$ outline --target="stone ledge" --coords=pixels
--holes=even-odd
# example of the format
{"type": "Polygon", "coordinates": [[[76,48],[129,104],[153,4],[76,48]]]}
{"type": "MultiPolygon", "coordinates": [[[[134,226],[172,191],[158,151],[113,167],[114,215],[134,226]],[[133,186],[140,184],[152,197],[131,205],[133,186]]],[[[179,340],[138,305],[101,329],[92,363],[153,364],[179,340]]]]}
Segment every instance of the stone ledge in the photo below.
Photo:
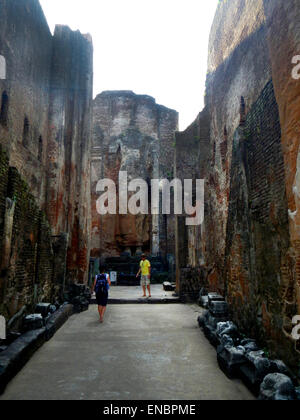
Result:
{"type": "MultiPolygon", "coordinates": [[[[114,298],[112,298],[108,300],[108,304],[160,304],[174,304],[181,303],[181,300],[178,298],[163,298],[139,299],[125,299],[119,298],[121,299],[114,298]]],[[[90,304],[97,304],[96,298],[92,298],[90,302],[90,304]]]]}
{"type": "Polygon", "coordinates": [[[54,313],[53,313],[49,319],[46,324],[45,331],[46,329],[46,341],[48,341],[53,337],[56,332],[68,319],[74,312],[74,306],[70,304],[66,304],[68,305],[64,305],[60,308],[54,313]]]}
{"type": "Polygon", "coordinates": [[[0,395],[4,392],[6,386],[9,382],[23,367],[35,352],[39,348],[45,343],[46,339],[46,328],[36,330],[27,332],[17,339],[4,351],[0,355],[0,395]]]}
{"type": "Polygon", "coordinates": [[[56,332],[69,318],[74,312],[72,304],[66,304],[57,310],[48,320],[45,327],[40,329],[28,331],[17,339],[5,350],[0,355],[0,395],[3,393],[7,385],[11,380],[24,366],[32,356],[44,343],[52,338],[56,332]]]}

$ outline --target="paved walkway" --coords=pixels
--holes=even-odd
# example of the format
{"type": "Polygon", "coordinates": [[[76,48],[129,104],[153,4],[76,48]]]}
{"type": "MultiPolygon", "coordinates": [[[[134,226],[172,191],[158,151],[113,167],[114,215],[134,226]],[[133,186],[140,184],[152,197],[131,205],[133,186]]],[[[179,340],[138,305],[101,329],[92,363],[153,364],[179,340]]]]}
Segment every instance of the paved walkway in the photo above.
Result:
{"type": "MultiPolygon", "coordinates": [[[[139,286],[133,286],[129,287],[125,286],[111,286],[109,294],[109,303],[133,303],[179,303],[179,297],[174,296],[174,292],[168,292],[164,290],[162,285],[151,285],[151,299],[149,298],[147,289],[147,298],[144,298],[142,288],[139,286]]],[[[97,301],[94,299],[95,303],[97,301]]]]}
{"type": "Polygon", "coordinates": [[[182,400],[227,399],[244,400],[253,398],[247,389],[238,381],[231,381],[221,372],[217,364],[215,351],[198,328],[196,320],[200,308],[195,305],[172,304],[164,305],[132,305],[112,305],[108,307],[105,324],[99,324],[96,305],[92,305],[88,312],[72,316],[53,338],[40,349],[17,376],[10,383],[1,399],[8,400],[46,399],[51,400],[107,400],[178,399],[182,400]]]}

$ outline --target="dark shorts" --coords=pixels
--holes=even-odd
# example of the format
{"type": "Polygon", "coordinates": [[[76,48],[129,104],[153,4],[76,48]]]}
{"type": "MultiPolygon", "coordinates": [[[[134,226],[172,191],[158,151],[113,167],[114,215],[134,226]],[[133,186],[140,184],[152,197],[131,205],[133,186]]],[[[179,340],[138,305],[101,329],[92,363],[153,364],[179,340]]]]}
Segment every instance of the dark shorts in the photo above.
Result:
{"type": "Polygon", "coordinates": [[[108,292],[104,292],[106,293],[100,293],[96,294],[96,298],[98,306],[101,306],[106,307],[108,302],[108,292]]]}

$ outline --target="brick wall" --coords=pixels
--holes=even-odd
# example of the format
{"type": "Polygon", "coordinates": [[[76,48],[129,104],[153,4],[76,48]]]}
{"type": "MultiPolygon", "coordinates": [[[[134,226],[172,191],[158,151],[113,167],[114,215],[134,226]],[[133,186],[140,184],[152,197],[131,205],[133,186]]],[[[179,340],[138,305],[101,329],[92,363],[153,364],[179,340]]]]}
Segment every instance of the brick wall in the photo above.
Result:
{"type": "Polygon", "coordinates": [[[88,278],[90,226],[90,140],[93,75],[93,49],[91,37],[61,25],[56,26],[54,35],[52,36],[42,9],[38,0],[0,0],[1,20],[6,23],[0,26],[0,54],[5,57],[7,65],[6,80],[0,80],[0,106],[3,94],[8,96],[8,106],[5,124],[0,120],[0,143],[7,152],[10,166],[15,167],[26,182],[40,209],[46,212],[53,235],[67,234],[69,252],[68,267],[66,275],[70,283],[75,281],[86,282],[88,278]]]}
{"type": "MultiPolygon", "coordinates": [[[[27,184],[16,169],[8,166],[8,159],[5,153],[0,148],[0,216],[0,242],[2,246],[4,239],[3,228],[5,216],[5,202],[7,197],[15,201],[15,209],[13,214],[12,231],[9,253],[10,257],[8,266],[0,272],[0,312],[9,319],[25,304],[29,313],[33,311],[35,303],[42,301],[47,302],[53,302],[57,299],[62,299],[63,282],[55,269],[54,260],[60,254],[62,265],[59,269],[65,271],[65,263],[66,249],[53,249],[53,240],[50,226],[45,215],[40,209],[27,184]]],[[[4,252],[0,252],[0,265],[3,269],[4,252]]]]}
{"type": "Polygon", "coordinates": [[[297,366],[297,354],[294,348],[295,344],[289,336],[291,332],[291,320],[296,312],[296,301],[295,284],[290,275],[293,267],[288,253],[290,240],[288,225],[288,211],[285,187],[285,172],[281,141],[281,131],[278,108],[275,97],[272,80],[270,81],[262,92],[259,98],[247,115],[245,127],[240,127],[235,136],[231,173],[231,183],[226,245],[227,289],[227,297],[234,319],[247,334],[258,337],[260,341],[289,363],[297,366]]]}

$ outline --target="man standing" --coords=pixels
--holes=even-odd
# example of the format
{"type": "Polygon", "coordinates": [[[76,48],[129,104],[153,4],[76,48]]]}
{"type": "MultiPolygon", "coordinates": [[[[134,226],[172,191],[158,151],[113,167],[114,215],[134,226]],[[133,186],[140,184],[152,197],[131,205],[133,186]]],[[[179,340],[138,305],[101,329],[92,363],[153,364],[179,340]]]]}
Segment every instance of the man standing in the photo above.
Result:
{"type": "Polygon", "coordinates": [[[141,273],[141,285],[143,289],[143,293],[144,293],[143,297],[146,297],[146,285],[149,293],[149,297],[151,297],[150,281],[151,275],[151,266],[150,261],[146,259],[146,255],[144,253],[142,256],[142,260],[140,263],[140,268],[138,272],[136,277],[138,277],[141,273]]]}

